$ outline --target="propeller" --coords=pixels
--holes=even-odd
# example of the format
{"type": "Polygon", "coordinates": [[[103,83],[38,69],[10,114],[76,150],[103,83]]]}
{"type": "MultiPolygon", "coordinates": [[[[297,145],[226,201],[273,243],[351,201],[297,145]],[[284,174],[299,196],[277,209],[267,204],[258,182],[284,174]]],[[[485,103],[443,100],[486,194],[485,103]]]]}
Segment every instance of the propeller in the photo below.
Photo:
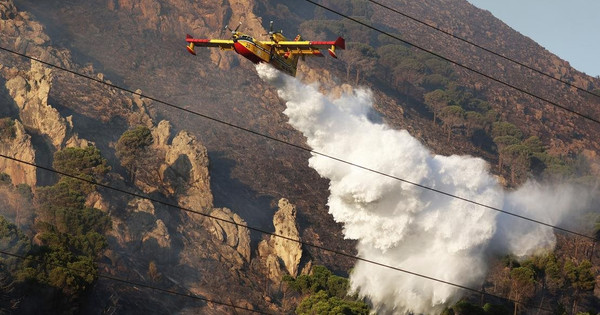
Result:
{"type": "Polygon", "coordinates": [[[274,22],[272,21],[270,21],[269,26],[269,32],[266,34],[262,34],[266,36],[267,35],[269,36],[271,40],[275,41],[273,34],[278,33],[283,34],[283,30],[281,30],[278,32],[273,31],[273,26],[274,22]]]}
{"type": "Polygon", "coordinates": [[[242,24],[242,22],[240,21],[236,28],[233,31],[230,27],[229,29],[229,25],[226,25],[224,28],[224,30],[228,30],[233,34],[235,35],[237,32],[239,28],[242,24]]]}

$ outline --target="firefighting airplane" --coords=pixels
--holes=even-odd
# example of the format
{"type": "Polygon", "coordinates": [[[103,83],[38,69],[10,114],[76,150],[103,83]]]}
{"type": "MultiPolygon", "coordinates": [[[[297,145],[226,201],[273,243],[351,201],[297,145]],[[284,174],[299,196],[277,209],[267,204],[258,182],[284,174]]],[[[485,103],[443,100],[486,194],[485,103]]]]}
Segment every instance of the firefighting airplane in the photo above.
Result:
{"type": "Polygon", "coordinates": [[[270,32],[264,35],[270,35],[270,41],[259,41],[252,37],[237,31],[241,24],[232,30],[227,27],[232,33],[232,40],[212,39],[196,39],[188,34],[186,37],[187,49],[191,54],[196,55],[195,46],[206,47],[218,47],[222,50],[233,50],[239,54],[255,63],[265,62],[271,64],[276,68],[292,76],[296,76],[297,63],[300,56],[304,59],[305,56],[323,56],[320,50],[322,48],[328,48],[328,52],[332,57],[337,58],[335,48],[345,49],[345,40],[341,37],[334,41],[302,41],[300,34],[292,41],[287,40],[281,32],[273,32],[273,20],[270,23],[270,32]]]}

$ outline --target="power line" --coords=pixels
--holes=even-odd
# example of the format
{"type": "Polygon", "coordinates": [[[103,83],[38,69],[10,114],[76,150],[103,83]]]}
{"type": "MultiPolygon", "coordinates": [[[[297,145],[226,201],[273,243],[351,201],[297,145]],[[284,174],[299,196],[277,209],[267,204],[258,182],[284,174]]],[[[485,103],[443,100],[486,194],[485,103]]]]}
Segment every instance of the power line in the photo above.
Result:
{"type": "MultiPolygon", "coordinates": [[[[84,178],[73,175],[47,167],[28,162],[1,154],[0,157],[61,175],[114,191],[150,201],[183,211],[203,216],[210,219],[230,224],[266,235],[276,237],[320,250],[367,263],[407,274],[429,280],[444,284],[475,293],[482,294],[492,297],[515,303],[521,303],[512,299],[488,293],[483,290],[476,289],[437,278],[379,262],[337,250],[307,242],[300,239],[293,238],[247,225],[235,222],[236,221],[221,218],[192,209],[183,207],[154,198],[115,187],[84,178]]],[[[529,307],[551,312],[552,310],[532,305],[529,305],[529,307]]]]}
{"type": "Polygon", "coordinates": [[[600,95],[571,83],[562,79],[555,77],[552,75],[532,67],[526,64],[506,56],[500,53],[494,51],[476,43],[461,37],[437,27],[419,19],[402,12],[398,10],[373,0],[365,0],[383,8],[384,8],[400,15],[420,24],[424,25],[451,37],[471,45],[477,48],[501,58],[516,64],[527,69],[549,78],[555,80],[568,86],[593,96],[600,97],[600,95]]]}
{"type": "MultiPolygon", "coordinates": [[[[271,314],[259,310],[255,310],[245,307],[235,305],[230,303],[218,301],[202,297],[191,293],[187,294],[175,291],[157,287],[147,284],[139,282],[136,282],[105,274],[98,272],[97,276],[103,278],[118,282],[124,283],[129,285],[152,289],[161,292],[170,294],[194,299],[230,307],[241,310],[262,314],[271,314]]],[[[0,250],[0,254],[2,254],[24,260],[32,260],[47,265],[64,268],[70,270],[89,275],[93,275],[83,270],[56,263],[49,262],[30,256],[24,256],[2,250],[0,250]]]]}
{"type": "MultiPolygon", "coordinates": [[[[291,143],[242,127],[199,113],[126,89],[76,72],[5,48],[0,47],[0,49],[85,78],[98,82],[116,89],[131,93],[180,110],[247,132],[278,142],[292,146],[298,149],[338,161],[353,166],[407,183],[415,186],[497,211],[549,227],[583,237],[595,240],[595,238],[505,211],[425,186],[368,168],[291,143]]],[[[315,248],[369,263],[456,287],[476,293],[480,293],[512,302],[516,301],[450,282],[373,261],[321,246],[298,240],[227,220],[215,217],[190,209],[185,208],[155,199],[74,176],[28,162],[23,161],[0,154],[4,158],[56,173],[102,187],[131,195],[185,211],[198,214],[216,220],[253,230],[265,234],[281,238],[315,248]]],[[[493,80],[570,112],[574,114],[595,122],[600,122],[596,120],[518,88],[446,58],[424,49],[351,18],[308,0],[307,1],[377,31],[427,52],[433,55],[493,80]]],[[[190,297],[214,303],[255,312],[261,312],[229,304],[158,288],[105,275],[99,275],[100,277],[153,289],[182,296],[190,297]]],[[[29,258],[1,251],[4,254],[25,259],[29,258]]],[[[541,310],[552,311],[541,307],[531,306],[541,310]]]]}
{"type": "MultiPolygon", "coordinates": [[[[40,60],[36,58],[7,49],[0,46],[0,49],[49,66],[93,81],[123,91],[151,100],[169,107],[177,109],[227,126],[233,128],[283,144],[287,145],[296,149],[314,154],[370,172],[402,182],[427,190],[492,210],[498,212],[548,227],[595,241],[598,240],[594,237],[587,235],[521,215],[494,207],[456,195],[389,174],[367,167],[327,154],[296,144],[267,135],[254,130],[236,125],[232,123],[197,112],[185,108],[135,91],[110,83],[101,80],[69,69],[40,60]]],[[[0,155],[5,158],[14,159],[5,155],[0,155]]],[[[24,163],[29,162],[20,161],[24,163]]]]}
{"type": "Polygon", "coordinates": [[[304,0],[335,14],[368,28],[416,48],[469,71],[473,72],[493,81],[501,84],[544,102],[590,121],[600,124],[600,120],[572,109],[543,97],[537,95],[522,88],[487,74],[461,63],[422,47],[378,28],[356,19],[330,8],[310,0],[304,0]]]}

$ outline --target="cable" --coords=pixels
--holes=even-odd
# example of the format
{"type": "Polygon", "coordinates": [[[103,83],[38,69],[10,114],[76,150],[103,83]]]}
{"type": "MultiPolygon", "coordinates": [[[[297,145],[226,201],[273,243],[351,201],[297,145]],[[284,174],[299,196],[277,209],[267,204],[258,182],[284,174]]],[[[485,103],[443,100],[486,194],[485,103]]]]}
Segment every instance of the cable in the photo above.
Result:
{"type": "MultiPolygon", "coordinates": [[[[371,169],[291,143],[242,127],[159,100],[82,74],[11,50],[0,46],[0,49],[41,63],[102,84],[175,108],[244,131],[309,152],[313,154],[325,157],[385,176],[454,198],[533,222],[596,241],[595,238],[505,211],[425,186],[371,169]]],[[[190,209],[185,208],[155,199],[74,176],[0,154],[4,158],[46,170],[102,187],[141,198],[185,211],[202,215],[209,218],[277,237],[336,254],[423,278],[453,286],[476,293],[480,293],[512,302],[517,301],[446,281],[366,259],[339,251],[273,233],[224,219],[215,217],[190,209]]],[[[600,123],[599,121],[589,117],[516,87],[434,53],[382,31],[309,0],[305,0],[318,6],[403,42],[415,47],[456,65],[479,74],[492,80],[510,87],[572,113],[592,121],[600,123]]],[[[235,306],[230,304],[209,300],[204,298],[191,296],[163,289],[152,287],[148,285],[135,283],[105,275],[98,275],[106,278],[184,296],[192,297],[203,300],[255,312],[257,311],[235,306]]],[[[548,311],[553,310],[532,306],[538,309],[548,311]]],[[[5,254],[17,257],[16,255],[0,251],[5,254]]]]}
{"type": "MultiPolygon", "coordinates": [[[[197,214],[210,219],[230,224],[266,235],[283,239],[300,244],[307,247],[311,247],[319,250],[329,252],[341,256],[364,262],[381,267],[404,273],[410,275],[448,285],[468,291],[493,297],[516,303],[520,302],[504,297],[488,293],[482,290],[479,290],[462,285],[440,279],[386,264],[347,253],[342,251],[329,248],[279,234],[236,222],[232,220],[225,219],[206,214],[199,211],[183,207],[154,198],[125,190],[73,175],[47,167],[41,166],[1,154],[0,157],[61,175],[114,191],[132,196],[138,198],[147,200],[186,212],[197,214]]],[[[551,311],[551,310],[535,306],[530,306],[542,310],[551,311]]],[[[586,237],[585,235],[580,235],[586,237]]]]}
{"type": "Polygon", "coordinates": [[[448,62],[467,70],[480,75],[486,78],[511,88],[527,95],[545,102],[551,105],[564,110],[570,113],[596,123],[600,124],[600,120],[567,107],[559,104],[546,98],[539,96],[524,89],[484,73],[461,63],[422,47],[382,30],[339,12],[323,5],[317,3],[311,0],[304,0],[306,1],[335,14],[359,24],[380,33],[421,50],[448,62]]]}
{"type": "Polygon", "coordinates": [[[440,32],[451,37],[471,45],[477,48],[501,58],[516,64],[527,69],[562,83],[568,86],[593,96],[600,97],[600,95],[586,89],[580,87],[567,81],[563,80],[552,75],[542,71],[534,68],[526,64],[503,55],[485,47],[444,30],[437,27],[419,19],[411,16],[396,9],[390,7],[379,2],[372,0],[364,0],[379,6],[398,14],[411,20],[440,32]]]}
{"type": "MultiPolygon", "coordinates": [[[[317,155],[367,171],[396,180],[430,191],[486,208],[491,210],[552,228],[596,241],[595,237],[590,236],[553,225],[494,207],[462,197],[434,188],[430,187],[414,182],[370,168],[330,155],[313,150],[309,148],[279,139],[229,122],[187,109],[168,102],[127,89],[111,83],[105,82],[96,78],[43,61],[36,58],[7,49],[0,46],[0,49],[41,63],[60,70],[103,84],[107,86],[139,96],[156,102],[218,123],[286,145],[302,151],[317,155]]],[[[0,154],[3,158],[19,161],[11,157],[0,154]]],[[[33,166],[43,168],[34,164],[29,164],[33,166]]],[[[28,164],[28,162],[20,161],[20,162],[28,164]]],[[[67,176],[69,174],[62,174],[67,176]]],[[[55,170],[47,169],[51,171],[55,170]]]]}
{"type": "MultiPolygon", "coordinates": [[[[262,311],[250,309],[246,307],[239,306],[229,303],[213,300],[195,295],[190,293],[190,294],[181,293],[179,292],[161,288],[138,282],[135,282],[128,280],[109,275],[98,273],[97,276],[103,278],[108,279],[114,281],[136,286],[147,288],[170,294],[194,299],[230,307],[241,310],[248,311],[261,314],[271,314],[262,311]]],[[[0,250],[0,254],[2,254],[24,260],[31,260],[39,262],[46,265],[50,265],[63,268],[82,273],[90,275],[91,274],[83,270],[63,265],[57,263],[53,263],[34,258],[35,257],[28,257],[0,250]]]]}

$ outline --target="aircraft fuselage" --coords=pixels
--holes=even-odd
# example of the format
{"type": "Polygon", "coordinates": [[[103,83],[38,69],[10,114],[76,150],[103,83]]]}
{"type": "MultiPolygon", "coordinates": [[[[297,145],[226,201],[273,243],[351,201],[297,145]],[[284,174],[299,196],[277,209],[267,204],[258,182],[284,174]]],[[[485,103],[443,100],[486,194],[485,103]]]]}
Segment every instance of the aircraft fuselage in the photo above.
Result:
{"type": "Polygon", "coordinates": [[[277,54],[271,45],[268,45],[256,40],[249,36],[243,35],[233,39],[234,43],[234,50],[239,54],[248,59],[254,63],[266,62],[271,64],[276,68],[292,76],[295,76],[298,57],[285,58],[277,54]]]}

